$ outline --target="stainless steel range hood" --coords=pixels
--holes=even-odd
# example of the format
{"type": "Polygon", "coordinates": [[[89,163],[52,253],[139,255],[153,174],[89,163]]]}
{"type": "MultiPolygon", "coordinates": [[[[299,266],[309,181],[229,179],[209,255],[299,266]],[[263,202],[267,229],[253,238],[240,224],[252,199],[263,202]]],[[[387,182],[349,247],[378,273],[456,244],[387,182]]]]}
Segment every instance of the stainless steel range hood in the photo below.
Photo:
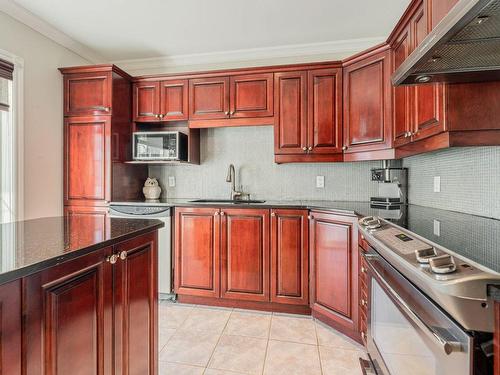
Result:
{"type": "Polygon", "coordinates": [[[470,82],[500,80],[500,0],[460,0],[418,47],[393,74],[392,81],[394,85],[418,84],[432,82],[470,82]]]}

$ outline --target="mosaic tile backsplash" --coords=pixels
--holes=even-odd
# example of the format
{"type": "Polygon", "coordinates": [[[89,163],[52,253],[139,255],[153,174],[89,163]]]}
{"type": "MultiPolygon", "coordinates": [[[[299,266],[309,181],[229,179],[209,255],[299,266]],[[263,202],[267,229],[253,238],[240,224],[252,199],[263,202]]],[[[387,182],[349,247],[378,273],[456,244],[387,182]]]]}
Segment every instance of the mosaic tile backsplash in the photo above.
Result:
{"type": "MultiPolygon", "coordinates": [[[[169,198],[229,198],[230,186],[225,180],[229,164],[233,163],[236,167],[237,183],[242,189],[256,199],[281,200],[331,200],[368,201],[371,196],[377,195],[377,183],[370,182],[370,169],[381,166],[381,162],[370,162],[311,164],[290,164],[278,165],[274,163],[273,127],[239,127],[201,130],[201,165],[159,166],[150,167],[150,176],[159,178],[160,184],[169,198]],[[316,176],[325,176],[325,188],[316,188],[316,176]],[[168,176],[174,176],[176,180],[176,187],[168,187],[168,176]]],[[[500,219],[500,147],[480,147],[478,148],[458,148],[414,156],[403,161],[404,166],[409,168],[409,203],[414,204],[468,213],[500,219]],[[441,193],[433,193],[434,176],[439,176],[441,181],[441,193]]]]}

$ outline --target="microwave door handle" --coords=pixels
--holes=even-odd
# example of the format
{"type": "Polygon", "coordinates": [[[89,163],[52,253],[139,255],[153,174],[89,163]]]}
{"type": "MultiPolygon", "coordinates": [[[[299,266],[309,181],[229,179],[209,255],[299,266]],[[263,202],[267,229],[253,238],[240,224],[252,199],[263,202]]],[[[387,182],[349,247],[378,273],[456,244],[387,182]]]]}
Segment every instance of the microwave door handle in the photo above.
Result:
{"type": "Polygon", "coordinates": [[[372,254],[366,254],[370,256],[367,256],[364,253],[360,254],[364,257],[371,271],[379,282],[383,284],[384,288],[392,297],[405,313],[428,337],[437,342],[437,343],[448,356],[453,352],[460,352],[462,348],[460,342],[451,342],[444,339],[431,327],[416,314],[412,310],[407,304],[375,268],[370,261],[370,259],[378,258],[378,255],[372,254]]]}

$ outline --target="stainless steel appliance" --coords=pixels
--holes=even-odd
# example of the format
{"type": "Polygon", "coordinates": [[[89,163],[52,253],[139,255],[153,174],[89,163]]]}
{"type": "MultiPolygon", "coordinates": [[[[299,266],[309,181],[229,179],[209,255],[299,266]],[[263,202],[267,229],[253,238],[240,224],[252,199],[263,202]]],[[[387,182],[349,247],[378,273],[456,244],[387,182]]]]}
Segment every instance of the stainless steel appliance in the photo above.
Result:
{"type": "Polygon", "coordinates": [[[188,153],[188,146],[187,135],[178,131],[165,131],[161,132],[137,132],[133,133],[133,160],[155,160],[162,161],[160,160],[187,161],[188,153]]]}
{"type": "Polygon", "coordinates": [[[361,252],[367,264],[368,284],[368,318],[367,345],[371,361],[370,366],[362,361],[365,373],[369,373],[369,368],[378,375],[492,375],[492,334],[494,330],[494,303],[488,295],[488,285],[500,285],[500,275],[468,260],[417,235],[379,218],[368,217],[360,220],[360,231],[370,246],[369,252],[361,252]]]}
{"type": "Polygon", "coordinates": [[[379,182],[379,195],[376,197],[371,197],[370,200],[372,207],[376,208],[399,209],[401,205],[407,204],[408,174],[408,170],[401,167],[401,164],[393,164],[401,161],[392,161],[392,165],[390,161],[384,161],[382,168],[376,168],[371,170],[371,177],[372,181],[379,182]]]}
{"type": "Polygon", "coordinates": [[[399,67],[392,76],[392,80],[395,85],[434,82],[466,82],[496,80],[500,79],[500,0],[460,0],[422,42],[419,46],[399,67]]]}
{"type": "Polygon", "coordinates": [[[153,218],[158,219],[164,222],[165,226],[158,231],[158,289],[160,299],[175,299],[172,289],[172,270],[171,233],[171,212],[170,207],[159,203],[119,202],[115,202],[110,204],[109,214],[111,217],[141,219],[145,218],[149,219],[153,218]]]}

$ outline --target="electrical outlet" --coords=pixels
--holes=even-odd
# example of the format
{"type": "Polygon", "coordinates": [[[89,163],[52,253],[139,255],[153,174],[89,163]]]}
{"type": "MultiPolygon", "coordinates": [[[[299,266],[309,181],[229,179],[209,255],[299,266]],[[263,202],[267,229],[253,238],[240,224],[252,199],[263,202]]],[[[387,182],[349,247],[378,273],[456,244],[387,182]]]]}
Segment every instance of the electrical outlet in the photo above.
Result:
{"type": "Polygon", "coordinates": [[[433,223],[433,227],[434,235],[436,236],[440,236],[440,221],[439,221],[435,219],[434,219],[433,223]]]}
{"type": "Polygon", "coordinates": [[[175,187],[176,185],[176,183],[175,176],[169,176],[168,179],[168,186],[171,187],[175,187]]]}
{"type": "Polygon", "coordinates": [[[435,193],[439,193],[441,190],[441,185],[440,176],[435,176],[434,179],[434,186],[433,190],[435,193]]]}
{"type": "Polygon", "coordinates": [[[325,186],[325,181],[324,176],[317,176],[316,179],[316,187],[319,188],[324,188],[325,186]]]}

